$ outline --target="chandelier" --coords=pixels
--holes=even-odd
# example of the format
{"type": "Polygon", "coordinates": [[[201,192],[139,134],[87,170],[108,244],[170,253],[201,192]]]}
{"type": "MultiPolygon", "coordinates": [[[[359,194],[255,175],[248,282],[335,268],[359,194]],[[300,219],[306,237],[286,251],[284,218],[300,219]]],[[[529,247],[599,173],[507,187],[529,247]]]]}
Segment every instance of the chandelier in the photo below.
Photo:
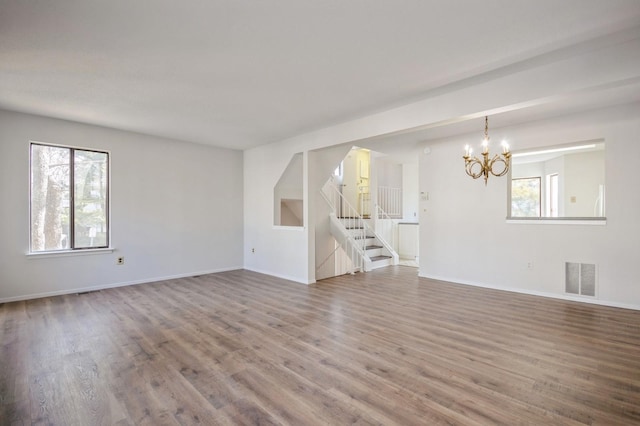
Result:
{"type": "Polygon", "coordinates": [[[465,154],[463,157],[465,161],[465,170],[468,175],[475,179],[483,177],[486,185],[490,174],[499,177],[504,175],[509,171],[511,153],[510,153],[508,144],[504,141],[502,143],[502,154],[496,154],[493,158],[489,159],[489,149],[488,116],[485,116],[485,124],[484,139],[482,143],[482,158],[475,157],[470,157],[472,153],[472,149],[467,144],[465,147],[465,154]],[[493,169],[498,163],[497,170],[493,169]]]}

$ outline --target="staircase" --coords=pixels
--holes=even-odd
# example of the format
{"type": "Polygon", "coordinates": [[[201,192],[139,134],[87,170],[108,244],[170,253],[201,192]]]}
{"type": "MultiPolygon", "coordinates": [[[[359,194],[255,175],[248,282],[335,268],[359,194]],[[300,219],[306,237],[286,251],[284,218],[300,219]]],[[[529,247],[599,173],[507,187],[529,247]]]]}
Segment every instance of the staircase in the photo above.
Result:
{"type": "Polygon", "coordinates": [[[335,249],[342,248],[353,264],[352,273],[358,270],[366,272],[385,266],[398,264],[399,257],[390,244],[377,234],[369,222],[371,220],[365,218],[346,200],[332,180],[329,180],[321,191],[322,196],[332,209],[329,216],[331,233],[340,247],[335,249]],[[336,206],[341,206],[342,215],[338,218],[336,206]]]}
{"type": "Polygon", "coordinates": [[[365,257],[365,270],[371,270],[386,266],[393,264],[393,254],[384,245],[372,230],[371,226],[364,226],[369,220],[364,218],[338,218],[345,228],[348,233],[352,235],[358,246],[363,250],[365,257]]]}

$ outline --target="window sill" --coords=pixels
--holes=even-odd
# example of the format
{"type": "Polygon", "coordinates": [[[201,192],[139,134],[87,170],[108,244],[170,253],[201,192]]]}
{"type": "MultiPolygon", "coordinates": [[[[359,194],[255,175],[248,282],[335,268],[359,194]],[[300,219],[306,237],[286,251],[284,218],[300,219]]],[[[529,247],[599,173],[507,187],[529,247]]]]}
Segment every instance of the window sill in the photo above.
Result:
{"type": "Polygon", "coordinates": [[[51,251],[43,252],[27,253],[26,256],[31,259],[35,259],[55,257],[79,256],[96,255],[112,253],[116,250],[113,248],[98,248],[96,249],[68,250],[51,251]]]}
{"type": "Polygon", "coordinates": [[[507,224],[541,225],[582,225],[601,226],[606,225],[606,217],[588,218],[515,218],[509,217],[505,220],[507,224]]]}

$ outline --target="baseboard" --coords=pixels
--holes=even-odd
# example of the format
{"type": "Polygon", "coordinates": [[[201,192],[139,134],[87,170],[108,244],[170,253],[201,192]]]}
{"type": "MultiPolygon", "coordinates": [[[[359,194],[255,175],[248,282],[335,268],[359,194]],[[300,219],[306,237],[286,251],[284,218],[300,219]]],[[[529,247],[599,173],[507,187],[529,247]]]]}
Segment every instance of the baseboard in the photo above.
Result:
{"type": "Polygon", "coordinates": [[[620,308],[640,311],[640,305],[623,303],[618,302],[587,298],[576,296],[544,292],[515,288],[508,288],[469,281],[455,280],[450,278],[424,275],[419,274],[419,277],[440,281],[491,289],[543,297],[592,304],[610,307],[620,308]]]}
{"type": "Polygon", "coordinates": [[[176,279],[229,271],[243,269],[240,265],[239,267],[232,267],[196,272],[187,273],[168,276],[149,278],[138,280],[114,283],[104,285],[71,289],[40,293],[36,293],[5,298],[0,298],[0,303],[5,303],[35,299],[56,296],[86,292],[91,291],[95,291],[112,288],[163,281],[167,280],[176,279]]]}
{"type": "Polygon", "coordinates": [[[272,271],[266,271],[255,268],[245,267],[243,269],[254,272],[275,277],[283,279],[297,283],[307,285],[315,283],[315,281],[310,282],[306,282],[294,277],[280,274],[273,273],[272,271]]]}

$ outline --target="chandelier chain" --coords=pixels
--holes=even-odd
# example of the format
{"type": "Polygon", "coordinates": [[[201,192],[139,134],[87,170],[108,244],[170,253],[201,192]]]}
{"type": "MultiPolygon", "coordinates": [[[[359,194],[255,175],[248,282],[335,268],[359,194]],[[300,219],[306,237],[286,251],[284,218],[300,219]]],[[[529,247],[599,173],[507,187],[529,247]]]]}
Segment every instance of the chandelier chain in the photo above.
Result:
{"type": "Polygon", "coordinates": [[[485,140],[489,141],[488,126],[488,116],[485,116],[485,132],[484,130],[485,140]]]}

